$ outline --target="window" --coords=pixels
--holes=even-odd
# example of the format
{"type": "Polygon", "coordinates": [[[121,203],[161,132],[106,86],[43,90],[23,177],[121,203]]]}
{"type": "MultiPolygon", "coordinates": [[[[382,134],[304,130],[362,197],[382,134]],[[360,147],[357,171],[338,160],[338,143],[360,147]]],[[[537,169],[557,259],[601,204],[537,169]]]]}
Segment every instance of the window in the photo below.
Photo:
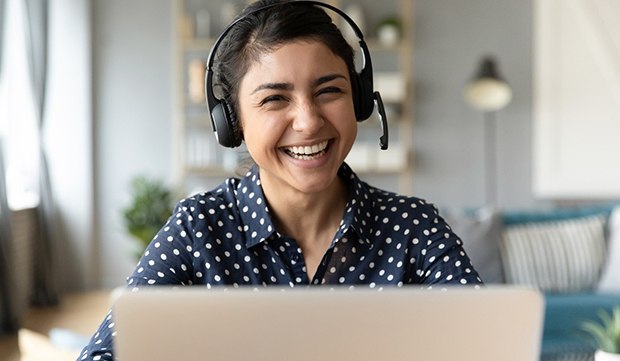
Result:
{"type": "Polygon", "coordinates": [[[9,207],[14,210],[33,207],[38,204],[39,134],[38,125],[36,120],[35,107],[31,86],[26,48],[26,35],[22,1],[8,0],[6,4],[4,39],[0,44],[4,47],[2,53],[0,85],[0,138],[3,144],[6,182],[9,207]]]}

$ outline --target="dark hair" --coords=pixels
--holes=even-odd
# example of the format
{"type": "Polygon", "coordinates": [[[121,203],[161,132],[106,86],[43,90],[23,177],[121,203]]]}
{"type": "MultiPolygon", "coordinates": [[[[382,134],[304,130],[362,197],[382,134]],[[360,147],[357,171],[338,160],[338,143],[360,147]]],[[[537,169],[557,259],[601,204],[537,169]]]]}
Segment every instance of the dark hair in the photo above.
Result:
{"type": "Polygon", "coordinates": [[[238,93],[241,79],[247,72],[252,62],[258,59],[260,55],[288,41],[300,39],[316,40],[322,42],[335,54],[345,61],[351,76],[355,70],[353,49],[347,42],[328,14],[322,8],[309,4],[293,4],[287,0],[259,0],[245,8],[239,16],[240,20],[233,26],[220,45],[214,63],[214,91],[219,99],[223,98],[234,107],[235,112],[239,112],[238,93]],[[269,5],[268,9],[256,10],[269,5]]]}

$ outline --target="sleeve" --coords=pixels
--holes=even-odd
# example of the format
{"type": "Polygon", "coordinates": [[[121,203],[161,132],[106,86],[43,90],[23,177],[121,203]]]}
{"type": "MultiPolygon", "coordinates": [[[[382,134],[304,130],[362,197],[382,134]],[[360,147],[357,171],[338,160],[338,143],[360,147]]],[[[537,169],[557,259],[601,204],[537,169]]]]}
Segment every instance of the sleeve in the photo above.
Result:
{"type": "Polygon", "coordinates": [[[428,216],[424,225],[421,224],[421,233],[418,237],[422,240],[425,247],[419,250],[418,258],[421,262],[418,265],[417,275],[419,276],[418,282],[422,284],[433,285],[445,284],[448,285],[479,285],[483,283],[479,275],[473,266],[463,247],[462,241],[451,229],[445,221],[439,214],[435,207],[429,205],[431,211],[425,212],[428,216]]]}
{"type": "MultiPolygon", "coordinates": [[[[153,239],[143,254],[131,276],[127,278],[127,288],[136,289],[141,286],[162,285],[193,285],[193,238],[192,219],[185,206],[179,204],[170,218],[153,239]]],[[[108,361],[113,361],[114,357],[113,346],[113,339],[115,335],[113,318],[111,310],[106,316],[95,333],[79,355],[77,360],[108,361]]]]}
{"type": "Polygon", "coordinates": [[[112,321],[112,315],[110,310],[96,332],[94,333],[89,342],[89,344],[84,347],[77,360],[110,361],[114,361],[113,352],[113,339],[114,333],[113,329],[114,325],[112,321]]]}

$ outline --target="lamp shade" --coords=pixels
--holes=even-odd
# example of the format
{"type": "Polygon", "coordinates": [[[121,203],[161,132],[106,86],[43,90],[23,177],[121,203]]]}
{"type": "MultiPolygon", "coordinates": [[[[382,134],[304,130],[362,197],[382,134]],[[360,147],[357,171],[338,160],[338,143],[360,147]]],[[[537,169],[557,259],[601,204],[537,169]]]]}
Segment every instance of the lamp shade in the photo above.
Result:
{"type": "Polygon", "coordinates": [[[478,72],[475,78],[466,85],[464,96],[466,101],[472,108],[483,111],[496,111],[505,107],[512,100],[512,92],[509,86],[499,75],[495,61],[491,57],[483,58],[478,72]]]}

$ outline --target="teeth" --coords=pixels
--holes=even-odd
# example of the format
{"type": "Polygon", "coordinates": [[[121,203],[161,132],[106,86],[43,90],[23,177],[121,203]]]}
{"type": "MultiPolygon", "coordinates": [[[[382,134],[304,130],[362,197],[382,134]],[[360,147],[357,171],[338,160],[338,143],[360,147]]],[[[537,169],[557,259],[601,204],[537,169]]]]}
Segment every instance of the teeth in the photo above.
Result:
{"type": "Polygon", "coordinates": [[[324,141],[320,143],[310,146],[295,146],[286,148],[286,150],[294,155],[311,155],[316,154],[326,149],[327,145],[328,145],[328,141],[324,141]]]}
{"type": "Polygon", "coordinates": [[[321,156],[324,152],[328,145],[328,141],[323,141],[323,142],[310,146],[294,146],[285,148],[285,151],[291,156],[297,159],[306,160],[310,160],[317,157],[321,156]]]}

